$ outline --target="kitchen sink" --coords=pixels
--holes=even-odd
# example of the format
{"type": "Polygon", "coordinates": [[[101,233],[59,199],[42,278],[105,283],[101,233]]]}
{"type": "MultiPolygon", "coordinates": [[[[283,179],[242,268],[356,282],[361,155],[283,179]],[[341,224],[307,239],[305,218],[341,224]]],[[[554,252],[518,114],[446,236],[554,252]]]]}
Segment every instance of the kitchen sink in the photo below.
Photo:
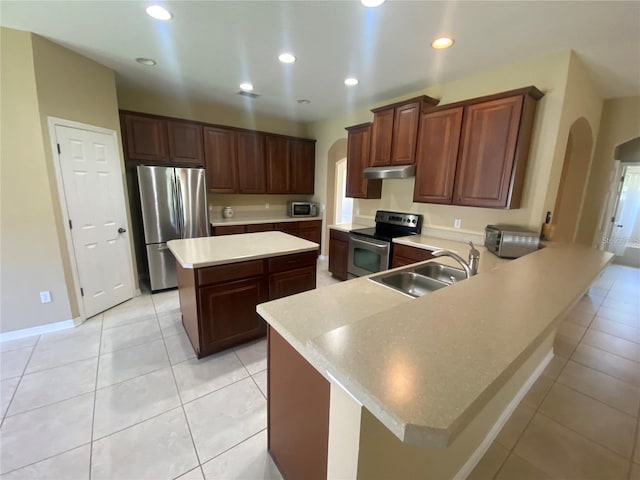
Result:
{"type": "Polygon", "coordinates": [[[392,288],[413,297],[419,297],[434,291],[448,286],[455,282],[466,279],[466,273],[462,270],[435,262],[430,262],[420,266],[413,266],[399,271],[387,272],[374,276],[370,277],[370,280],[392,288]]]}
{"type": "Polygon", "coordinates": [[[464,270],[439,263],[435,262],[430,262],[414,269],[413,271],[418,274],[422,275],[451,284],[465,279],[467,278],[464,270]]]}

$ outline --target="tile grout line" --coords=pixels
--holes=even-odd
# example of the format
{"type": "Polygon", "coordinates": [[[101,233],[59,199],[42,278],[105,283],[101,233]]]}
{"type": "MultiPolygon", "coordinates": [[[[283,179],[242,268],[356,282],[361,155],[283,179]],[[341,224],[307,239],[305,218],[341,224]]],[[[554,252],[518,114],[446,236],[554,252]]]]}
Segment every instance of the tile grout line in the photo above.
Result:
{"type": "Polygon", "coordinates": [[[9,471],[2,473],[2,477],[22,469],[27,468],[41,462],[49,460],[58,456],[63,455],[70,452],[74,450],[85,446],[90,445],[91,442],[87,442],[59,453],[52,455],[36,461],[9,471]]]}
{"type": "Polygon", "coordinates": [[[100,340],[98,346],[98,355],[96,369],[96,375],[93,394],[94,398],[93,404],[91,424],[90,444],[89,461],[89,480],[91,480],[92,476],[93,458],[94,433],[95,423],[95,416],[97,397],[97,390],[98,380],[100,368],[100,361],[102,345],[102,340],[104,329],[104,313],[103,311],[101,321],[100,336],[100,340]]]}
{"type": "MultiPolygon", "coordinates": [[[[560,382],[556,379],[554,383],[571,390],[590,399],[602,404],[616,411],[617,412],[637,419],[638,417],[628,413],[593,396],[589,394],[583,392],[575,388],[570,385],[560,382]]],[[[640,390],[640,388],[635,387],[631,384],[622,381],[608,374],[604,374],[611,378],[619,381],[637,389],[640,390]]],[[[598,371],[588,367],[584,367],[591,370],[598,371]]],[[[602,373],[601,371],[597,373],[602,373]]]]}
{"type": "Polygon", "coordinates": [[[6,417],[7,418],[11,405],[20,386],[26,370],[30,362],[37,345],[38,345],[41,336],[39,335],[35,343],[32,348],[32,350],[22,370],[22,374],[19,377],[19,379],[8,403],[5,411],[2,416],[2,420],[0,422],[0,430],[4,425],[6,417]]]}
{"type": "MultiPolygon", "coordinates": [[[[633,466],[635,462],[635,455],[636,451],[640,452],[640,404],[638,407],[638,416],[636,424],[635,435],[633,440],[632,445],[631,457],[629,466],[628,475],[629,480],[633,480],[631,476],[633,471],[633,466]]],[[[639,459],[638,459],[640,464],[640,457],[639,459]]]]}
{"type": "MultiPolygon", "coordinates": [[[[181,394],[175,374],[164,336],[161,336],[169,364],[170,369],[180,404],[180,407],[182,411],[184,420],[187,427],[192,444],[193,450],[195,454],[198,465],[204,478],[204,476],[201,465],[201,462],[198,450],[196,446],[192,431],[181,394]]],[[[161,329],[158,317],[155,303],[152,295],[152,302],[154,310],[156,313],[156,320],[160,329],[161,329]]],[[[181,476],[195,469],[195,468],[182,473],[181,476]]]]}
{"type": "Polygon", "coordinates": [[[201,466],[217,458],[242,444],[263,432],[267,430],[266,426],[265,428],[261,429],[257,432],[253,434],[239,442],[231,446],[223,451],[212,457],[206,460],[201,466]]]}

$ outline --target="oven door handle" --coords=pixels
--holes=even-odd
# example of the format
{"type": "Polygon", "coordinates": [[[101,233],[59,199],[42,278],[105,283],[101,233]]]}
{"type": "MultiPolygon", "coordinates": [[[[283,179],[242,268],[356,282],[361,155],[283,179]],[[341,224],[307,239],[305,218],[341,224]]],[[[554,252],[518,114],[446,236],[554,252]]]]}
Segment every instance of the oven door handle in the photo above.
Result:
{"type": "Polygon", "coordinates": [[[354,237],[350,237],[350,241],[356,246],[360,246],[366,248],[378,250],[382,250],[381,251],[389,249],[391,243],[385,242],[381,242],[374,240],[366,239],[368,240],[363,240],[359,238],[354,237]]]}

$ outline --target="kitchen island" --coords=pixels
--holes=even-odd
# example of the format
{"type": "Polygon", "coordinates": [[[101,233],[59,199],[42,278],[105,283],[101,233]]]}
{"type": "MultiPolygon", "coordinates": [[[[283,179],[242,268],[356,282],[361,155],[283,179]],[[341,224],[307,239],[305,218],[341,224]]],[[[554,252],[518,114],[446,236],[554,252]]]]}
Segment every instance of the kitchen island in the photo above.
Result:
{"type": "Polygon", "coordinates": [[[176,258],[180,306],[183,325],[196,354],[199,358],[265,335],[266,325],[256,312],[257,304],[312,289],[316,287],[316,266],[318,250],[318,244],[280,232],[260,232],[235,235],[174,240],[168,242],[168,247],[176,258]]]}
{"type": "Polygon", "coordinates": [[[611,260],[610,254],[579,245],[551,244],[541,250],[482,272],[474,277],[416,299],[374,283],[365,277],[257,306],[260,314],[269,324],[269,447],[272,456],[286,478],[466,478],[513,410],[553,356],[552,347],[557,325],[611,260]],[[305,376],[304,389],[289,388],[285,397],[279,391],[297,362],[296,374],[305,376]],[[306,412],[306,385],[311,384],[325,405],[314,404],[306,412]],[[316,419],[295,425],[289,419],[308,419],[316,419]],[[283,402],[289,413],[286,417],[280,412],[283,402]],[[312,437],[312,451],[305,442],[312,437]]]}

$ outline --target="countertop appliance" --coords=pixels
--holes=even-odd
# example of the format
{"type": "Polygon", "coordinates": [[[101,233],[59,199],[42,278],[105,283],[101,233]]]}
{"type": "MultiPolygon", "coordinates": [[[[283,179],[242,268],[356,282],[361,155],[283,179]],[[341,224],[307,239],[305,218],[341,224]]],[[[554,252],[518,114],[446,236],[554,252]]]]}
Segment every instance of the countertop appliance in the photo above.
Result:
{"type": "Polygon", "coordinates": [[[423,219],[422,215],[416,214],[385,211],[378,210],[375,217],[376,226],[371,228],[357,229],[349,231],[348,264],[348,274],[350,278],[367,275],[389,269],[393,253],[393,238],[419,234],[421,230],[423,219]]]}
{"type": "Polygon", "coordinates": [[[289,201],[287,205],[287,213],[289,217],[314,217],[318,216],[318,207],[316,203],[312,202],[293,201],[289,201]]]}
{"type": "Polygon", "coordinates": [[[166,244],[168,240],[209,236],[208,209],[205,180],[205,170],[201,168],[182,168],[151,166],[137,166],[137,172],[145,246],[152,292],[177,286],[177,276],[175,260],[166,244]]]}
{"type": "Polygon", "coordinates": [[[539,233],[521,227],[510,225],[487,225],[485,228],[485,237],[484,246],[491,252],[499,257],[506,258],[516,258],[532,252],[539,248],[539,233]]]}

